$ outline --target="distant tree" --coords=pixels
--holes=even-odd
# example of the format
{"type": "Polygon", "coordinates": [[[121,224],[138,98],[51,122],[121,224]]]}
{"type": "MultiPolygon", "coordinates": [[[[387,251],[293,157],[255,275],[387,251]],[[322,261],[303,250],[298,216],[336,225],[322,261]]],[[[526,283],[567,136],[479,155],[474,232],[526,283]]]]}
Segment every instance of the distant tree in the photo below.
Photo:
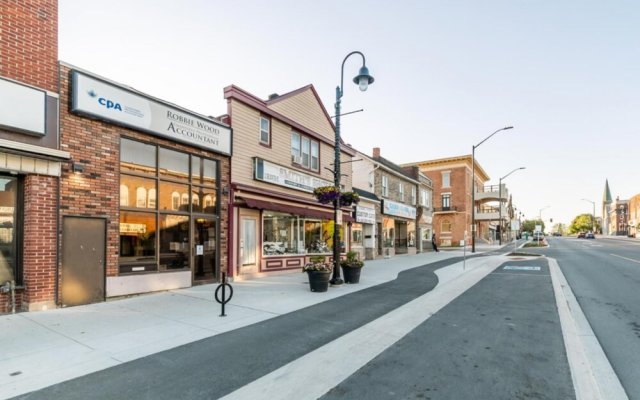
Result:
{"type": "Polygon", "coordinates": [[[555,223],[552,229],[553,232],[558,232],[564,235],[565,234],[567,233],[567,228],[565,224],[559,223],[555,223]]]}
{"type": "Polygon", "coordinates": [[[540,220],[527,220],[523,221],[522,226],[523,231],[534,232],[537,224],[542,226],[542,230],[544,233],[545,227],[544,222],[540,220]]]}
{"type": "MultiPolygon", "coordinates": [[[[573,234],[574,233],[588,231],[592,231],[594,226],[593,215],[589,213],[584,213],[586,214],[581,214],[575,217],[569,227],[569,232],[573,234]]],[[[595,230],[596,232],[600,231],[600,226],[597,220],[595,222],[595,230]]]]}

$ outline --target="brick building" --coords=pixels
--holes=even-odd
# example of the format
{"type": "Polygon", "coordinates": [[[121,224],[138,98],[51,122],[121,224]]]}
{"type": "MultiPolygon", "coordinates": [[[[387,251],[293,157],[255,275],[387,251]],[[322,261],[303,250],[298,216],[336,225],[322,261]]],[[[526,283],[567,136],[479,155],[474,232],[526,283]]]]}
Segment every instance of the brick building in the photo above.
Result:
{"type": "Polygon", "coordinates": [[[57,223],[60,175],[62,168],[68,165],[70,155],[59,147],[58,109],[57,22],[57,0],[24,1],[8,0],[0,3],[0,122],[0,313],[13,310],[39,310],[55,307],[57,300],[56,286],[58,253],[57,248],[57,223]]]}

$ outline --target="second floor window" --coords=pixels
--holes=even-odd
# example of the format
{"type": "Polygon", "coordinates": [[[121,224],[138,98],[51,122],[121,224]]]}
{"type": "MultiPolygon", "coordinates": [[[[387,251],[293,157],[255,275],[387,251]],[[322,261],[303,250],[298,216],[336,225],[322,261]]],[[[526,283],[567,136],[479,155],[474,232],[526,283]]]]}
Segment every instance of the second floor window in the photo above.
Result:
{"type": "Polygon", "coordinates": [[[442,195],[442,206],[443,210],[449,210],[450,208],[450,194],[444,194],[446,195],[442,195]]]}
{"type": "Polygon", "coordinates": [[[382,185],[381,183],[382,189],[382,195],[383,197],[387,197],[388,195],[388,179],[387,177],[383,175],[382,178],[382,185]]]}
{"type": "Polygon", "coordinates": [[[426,207],[430,207],[430,205],[429,192],[426,190],[421,190],[421,192],[420,205],[426,207]]]}
{"type": "Polygon", "coordinates": [[[404,184],[400,183],[399,184],[399,197],[400,201],[404,201],[404,184]]]}
{"type": "Polygon", "coordinates": [[[443,172],[442,175],[442,187],[450,187],[450,172],[443,172]]]}
{"type": "Polygon", "coordinates": [[[260,119],[260,143],[268,145],[270,144],[270,121],[268,118],[262,117],[260,119]]]}
{"type": "Polygon", "coordinates": [[[414,205],[416,204],[416,196],[417,190],[415,186],[412,186],[411,189],[411,204],[414,205]]]}
{"type": "Polygon", "coordinates": [[[319,142],[310,139],[292,131],[291,138],[291,147],[292,163],[307,169],[310,169],[315,171],[319,171],[319,142]]]}

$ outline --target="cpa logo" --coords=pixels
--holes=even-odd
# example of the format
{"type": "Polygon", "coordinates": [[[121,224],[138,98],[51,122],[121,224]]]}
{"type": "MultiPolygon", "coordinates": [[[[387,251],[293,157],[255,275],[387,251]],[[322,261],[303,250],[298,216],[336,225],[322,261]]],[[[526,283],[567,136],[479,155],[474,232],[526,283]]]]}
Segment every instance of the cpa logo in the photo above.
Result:
{"type": "MultiPolygon", "coordinates": [[[[120,111],[122,111],[122,108],[120,104],[111,100],[107,99],[103,97],[99,97],[98,99],[98,103],[108,109],[112,109],[120,111]]],[[[94,98],[98,97],[98,94],[93,90],[91,90],[87,92],[90,97],[94,98]]]]}

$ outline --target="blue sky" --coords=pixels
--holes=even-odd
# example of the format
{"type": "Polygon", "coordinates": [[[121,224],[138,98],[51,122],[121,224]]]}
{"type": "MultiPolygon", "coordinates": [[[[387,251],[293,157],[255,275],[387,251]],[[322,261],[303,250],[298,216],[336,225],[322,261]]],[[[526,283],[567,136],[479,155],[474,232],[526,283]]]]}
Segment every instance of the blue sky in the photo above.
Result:
{"type": "Polygon", "coordinates": [[[469,154],[472,147],[498,128],[512,124],[515,129],[498,134],[475,150],[477,159],[495,182],[517,167],[527,167],[504,180],[514,197],[515,206],[528,218],[536,218],[543,206],[542,219],[568,223],[576,214],[591,212],[593,206],[581,198],[596,201],[596,215],[600,215],[604,181],[608,178],[613,197],[627,198],[640,192],[640,181],[636,178],[640,145],[640,3],[633,1],[322,1],[112,0],[108,2],[89,0],[59,0],[59,59],[206,115],[220,115],[226,111],[222,88],[233,83],[263,98],[313,83],[332,116],[342,60],[352,50],[362,50],[375,83],[363,94],[350,81],[360,66],[360,59],[352,58],[346,62],[343,112],[362,108],[366,111],[342,118],[343,139],[368,155],[374,147],[380,147],[383,156],[397,163],[469,154]]]}

